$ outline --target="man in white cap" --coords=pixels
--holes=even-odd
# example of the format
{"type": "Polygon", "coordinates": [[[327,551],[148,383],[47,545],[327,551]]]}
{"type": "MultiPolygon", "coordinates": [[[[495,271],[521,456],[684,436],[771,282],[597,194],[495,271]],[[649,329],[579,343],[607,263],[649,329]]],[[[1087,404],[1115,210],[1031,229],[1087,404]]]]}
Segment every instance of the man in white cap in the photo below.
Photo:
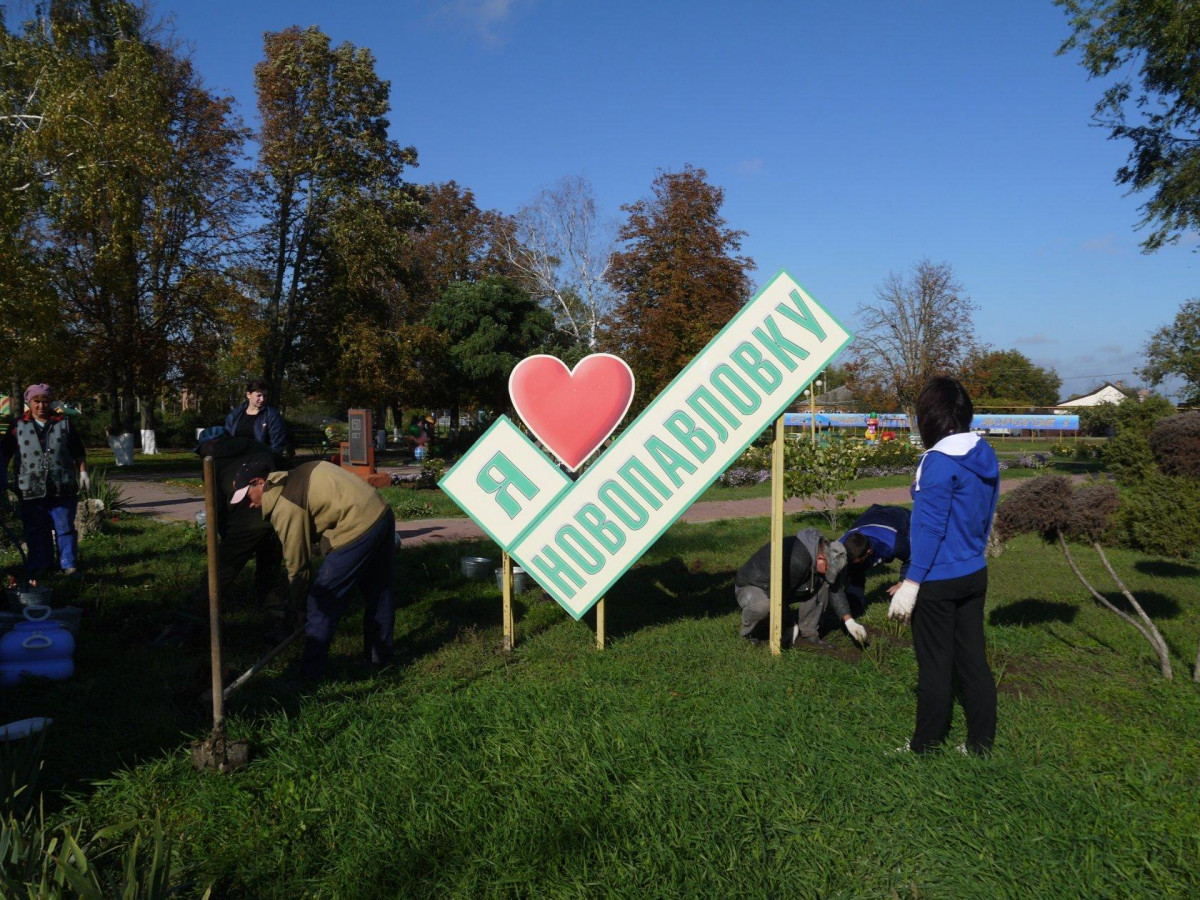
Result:
{"type": "Polygon", "coordinates": [[[260,509],[280,538],[293,598],[306,597],[305,647],[300,662],[301,677],[316,681],[322,675],[338,621],[345,610],[349,593],[357,585],[365,603],[363,630],[364,654],[373,665],[384,665],[392,660],[395,607],[394,588],[395,516],[376,490],[357,476],[327,461],[305,463],[287,472],[273,471],[262,462],[246,462],[234,477],[231,507],[244,502],[260,509]],[[324,561],[309,584],[314,537],[327,549],[324,561]]]}
{"type": "MultiPolygon", "coordinates": [[[[820,637],[823,618],[830,607],[855,641],[863,644],[867,636],[865,628],[852,618],[845,590],[846,552],[841,543],[827,540],[816,528],[802,528],[795,536],[784,538],[783,604],[798,603],[797,619],[784,628],[784,646],[830,646],[820,637]]],[[[771,546],[768,542],[735,575],[735,597],[742,612],[741,637],[760,640],[766,638],[770,611],[770,566],[771,546]]]]}

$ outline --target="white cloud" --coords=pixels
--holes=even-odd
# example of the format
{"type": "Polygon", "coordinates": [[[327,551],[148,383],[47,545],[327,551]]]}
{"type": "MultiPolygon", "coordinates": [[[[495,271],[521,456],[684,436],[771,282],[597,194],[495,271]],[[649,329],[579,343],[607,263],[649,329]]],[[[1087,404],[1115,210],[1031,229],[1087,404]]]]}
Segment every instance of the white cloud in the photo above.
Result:
{"type": "Polygon", "coordinates": [[[1014,343],[1026,345],[1040,345],[1058,343],[1058,339],[1049,337],[1039,332],[1038,334],[1016,338],[1014,343]]]}
{"type": "Polygon", "coordinates": [[[764,164],[762,158],[757,158],[746,159],[739,162],[736,168],[738,174],[745,176],[755,176],[762,173],[764,164]]]}
{"type": "Polygon", "coordinates": [[[504,28],[515,16],[518,5],[529,5],[530,0],[443,0],[432,9],[432,18],[467,28],[487,43],[494,44],[502,43],[504,39],[502,32],[504,28]]]}

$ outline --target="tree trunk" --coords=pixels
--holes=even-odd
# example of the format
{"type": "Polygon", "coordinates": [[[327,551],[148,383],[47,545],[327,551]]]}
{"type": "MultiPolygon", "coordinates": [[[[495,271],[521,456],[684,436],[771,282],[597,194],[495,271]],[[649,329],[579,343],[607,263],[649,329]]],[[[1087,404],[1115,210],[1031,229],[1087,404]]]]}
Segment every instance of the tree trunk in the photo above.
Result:
{"type": "MultiPolygon", "coordinates": [[[[1157,653],[1159,649],[1154,638],[1139,620],[1120,610],[1094,588],[1087,580],[1078,567],[1072,556],[1062,533],[1056,532],[1060,546],[1073,572],[1082,585],[1086,588],[1099,603],[1105,607],[1138,630],[1157,653]]],[[[1163,674],[1169,679],[1171,678],[1169,660],[1166,669],[1163,674]]],[[[1160,654],[1160,665],[1163,660],[1160,654]]]]}
{"type": "Polygon", "coordinates": [[[1164,677],[1169,680],[1173,680],[1173,675],[1169,657],[1169,650],[1163,637],[1153,622],[1116,574],[1098,542],[1092,541],[1093,547],[1100,557],[1110,575],[1130,604],[1144,623],[1148,632],[1153,638],[1152,643],[1159,657],[1161,670],[1164,677]]]}

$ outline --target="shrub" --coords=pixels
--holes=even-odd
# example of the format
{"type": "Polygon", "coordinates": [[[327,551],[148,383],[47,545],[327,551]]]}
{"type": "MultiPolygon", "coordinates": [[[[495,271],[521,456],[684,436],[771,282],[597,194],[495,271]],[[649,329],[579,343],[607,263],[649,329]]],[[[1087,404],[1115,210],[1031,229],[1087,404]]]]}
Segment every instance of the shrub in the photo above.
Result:
{"type": "Polygon", "coordinates": [[[436,488],[439,480],[443,477],[446,467],[445,460],[429,456],[422,461],[421,468],[421,473],[416,483],[417,488],[430,489],[436,488]]]}
{"type": "Polygon", "coordinates": [[[1073,444],[1064,440],[1060,440],[1049,448],[1052,456],[1060,458],[1069,458],[1074,457],[1078,444],[1073,444]]]}
{"type": "Polygon", "coordinates": [[[1142,432],[1132,431],[1123,431],[1105,445],[1103,453],[1103,459],[1108,470],[1123,484],[1136,484],[1154,471],[1154,461],[1149,441],[1142,432]]]}
{"type": "Polygon", "coordinates": [[[1161,419],[1156,423],[1149,436],[1149,446],[1160,469],[1165,475],[1200,479],[1200,411],[1194,411],[1161,419]]]}
{"type": "Polygon", "coordinates": [[[871,474],[878,475],[905,474],[914,471],[922,451],[907,441],[898,441],[894,440],[863,445],[864,458],[861,464],[862,468],[871,470],[871,474]]]}
{"type": "Polygon", "coordinates": [[[771,466],[771,446],[761,447],[751,444],[720,478],[718,483],[727,487],[738,487],[757,484],[769,479],[771,466]]]}
{"type": "Polygon", "coordinates": [[[1160,632],[1145,610],[1117,575],[1100,543],[1100,539],[1108,529],[1109,520],[1119,503],[1117,491],[1111,484],[1096,482],[1074,491],[1069,480],[1062,476],[1049,475],[1040,477],[1013,491],[998,510],[994,526],[1004,539],[1026,532],[1036,533],[1049,543],[1057,544],[1076,577],[1097,602],[1134,627],[1147,639],[1158,657],[1161,674],[1168,680],[1173,678],[1168,647],[1160,632]],[[1098,591],[1079,567],[1066,540],[1067,536],[1090,544],[1134,611],[1134,616],[1118,607],[1109,598],[1098,591]]]}
{"type": "Polygon", "coordinates": [[[101,501],[103,508],[108,515],[116,515],[127,511],[128,501],[121,486],[108,479],[106,468],[88,470],[90,485],[89,489],[85,491],[80,491],[78,497],[81,502],[93,499],[101,501]]]}
{"type": "Polygon", "coordinates": [[[995,520],[995,528],[1001,540],[1007,540],[1021,533],[1037,533],[1048,543],[1056,542],[1058,531],[1065,531],[1069,523],[1072,494],[1069,479],[1060,475],[1045,475],[1024,483],[1014,489],[998,507],[995,520]]]}
{"type": "Polygon", "coordinates": [[[1027,453],[1020,456],[1017,461],[1017,466],[1021,468],[1036,469],[1044,469],[1048,464],[1050,455],[1042,453],[1027,453]]]}
{"type": "Polygon", "coordinates": [[[1118,541],[1134,549],[1160,556],[1188,557],[1200,547],[1200,481],[1153,473],[1138,483],[1122,490],[1122,504],[1114,519],[1114,535],[1118,541]]]}
{"type": "Polygon", "coordinates": [[[785,449],[785,496],[805,498],[816,501],[830,522],[830,527],[836,529],[838,525],[840,509],[856,497],[849,485],[858,475],[868,452],[861,441],[835,439],[822,444],[813,445],[809,440],[789,440],[785,449]]]}

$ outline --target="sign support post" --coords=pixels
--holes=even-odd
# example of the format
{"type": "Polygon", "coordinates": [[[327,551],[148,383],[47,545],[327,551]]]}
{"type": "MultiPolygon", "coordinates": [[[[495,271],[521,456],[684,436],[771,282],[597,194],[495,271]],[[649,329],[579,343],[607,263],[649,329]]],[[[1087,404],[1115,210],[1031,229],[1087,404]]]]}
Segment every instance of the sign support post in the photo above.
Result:
{"type": "Polygon", "coordinates": [[[596,635],[597,649],[601,650],[605,649],[605,598],[601,597],[597,602],[595,606],[596,614],[596,635]]]}
{"type": "Polygon", "coordinates": [[[510,653],[515,645],[515,624],[513,610],[513,565],[511,556],[505,551],[502,555],[502,612],[503,650],[510,653]]]}
{"type": "Polygon", "coordinates": [[[771,554],[769,641],[770,650],[773,655],[780,655],[782,647],[783,573],[784,470],[785,424],[781,414],[775,423],[775,438],[773,443],[771,483],[772,487],[772,500],[770,534],[771,554]]]}

